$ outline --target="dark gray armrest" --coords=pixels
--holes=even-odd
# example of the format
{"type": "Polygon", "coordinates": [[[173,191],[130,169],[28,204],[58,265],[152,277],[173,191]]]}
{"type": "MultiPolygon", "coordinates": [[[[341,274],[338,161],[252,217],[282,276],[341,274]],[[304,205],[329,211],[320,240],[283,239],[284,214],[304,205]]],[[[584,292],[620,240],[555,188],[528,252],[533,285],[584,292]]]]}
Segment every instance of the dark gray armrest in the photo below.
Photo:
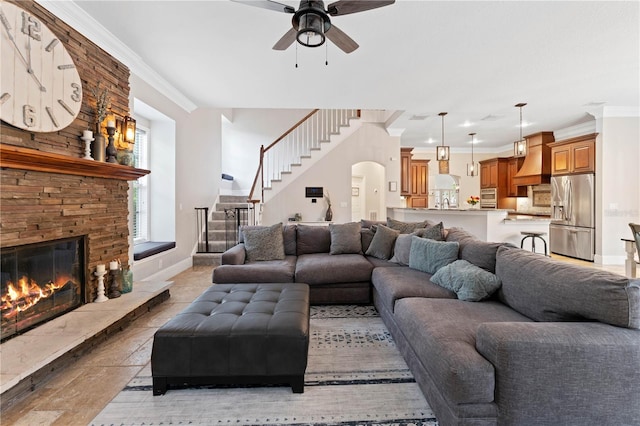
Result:
{"type": "Polygon", "coordinates": [[[506,424],[587,424],[591,422],[611,424],[636,424],[640,419],[640,405],[637,398],[640,393],[640,330],[627,329],[594,322],[575,323],[567,322],[537,322],[533,323],[486,323],[479,326],[476,337],[476,348],[495,367],[496,383],[495,401],[506,424]]]}
{"type": "Polygon", "coordinates": [[[221,265],[240,265],[244,264],[246,259],[246,255],[244,243],[239,243],[226,251],[222,254],[221,261],[221,265]]]}

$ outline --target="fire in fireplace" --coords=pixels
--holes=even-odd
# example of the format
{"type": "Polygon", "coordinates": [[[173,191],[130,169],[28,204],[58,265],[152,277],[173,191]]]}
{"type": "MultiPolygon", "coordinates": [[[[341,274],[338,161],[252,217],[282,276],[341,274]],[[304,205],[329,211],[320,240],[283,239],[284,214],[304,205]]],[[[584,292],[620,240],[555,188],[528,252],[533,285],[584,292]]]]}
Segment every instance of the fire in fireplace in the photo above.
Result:
{"type": "Polygon", "coordinates": [[[85,237],[77,237],[7,248],[3,248],[0,257],[0,282],[1,310],[0,339],[4,340],[36,326],[76,308],[85,302],[84,256],[85,237]]]}

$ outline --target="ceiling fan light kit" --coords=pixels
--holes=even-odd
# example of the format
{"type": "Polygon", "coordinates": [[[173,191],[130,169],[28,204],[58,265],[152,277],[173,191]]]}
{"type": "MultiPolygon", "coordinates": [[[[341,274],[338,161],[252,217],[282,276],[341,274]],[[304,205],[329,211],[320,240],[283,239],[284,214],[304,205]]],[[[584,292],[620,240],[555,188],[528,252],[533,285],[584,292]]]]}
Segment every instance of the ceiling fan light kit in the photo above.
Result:
{"type": "Polygon", "coordinates": [[[329,16],[338,16],[365,11],[393,4],[396,0],[340,0],[330,4],[325,10],[324,0],[301,0],[297,11],[288,5],[271,0],[232,0],[232,1],[252,6],[289,14],[293,13],[292,28],[273,46],[273,50],[285,50],[295,41],[306,47],[318,47],[325,43],[327,38],[346,53],[351,53],[359,47],[357,43],[332,23],[329,16]]]}

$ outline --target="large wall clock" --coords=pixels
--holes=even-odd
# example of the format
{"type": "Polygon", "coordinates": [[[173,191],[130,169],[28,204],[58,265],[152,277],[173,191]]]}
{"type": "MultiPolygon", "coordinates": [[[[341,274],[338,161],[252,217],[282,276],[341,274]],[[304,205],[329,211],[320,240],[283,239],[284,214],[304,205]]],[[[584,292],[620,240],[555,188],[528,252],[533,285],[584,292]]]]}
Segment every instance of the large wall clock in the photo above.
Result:
{"type": "Polygon", "coordinates": [[[16,5],[2,0],[0,6],[1,33],[0,62],[0,119],[19,128],[34,132],[53,132],[64,128],[71,124],[78,114],[82,103],[82,84],[77,70],[71,56],[55,34],[33,15],[16,5]]]}

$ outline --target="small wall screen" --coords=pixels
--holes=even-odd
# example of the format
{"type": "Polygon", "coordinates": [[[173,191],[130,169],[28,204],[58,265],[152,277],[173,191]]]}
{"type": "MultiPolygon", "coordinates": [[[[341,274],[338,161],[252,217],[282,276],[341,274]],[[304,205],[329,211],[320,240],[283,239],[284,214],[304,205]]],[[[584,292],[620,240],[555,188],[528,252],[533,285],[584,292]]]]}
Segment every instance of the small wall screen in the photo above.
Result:
{"type": "Polygon", "coordinates": [[[305,194],[306,198],[322,198],[323,196],[323,187],[306,187],[305,190],[305,194]]]}

